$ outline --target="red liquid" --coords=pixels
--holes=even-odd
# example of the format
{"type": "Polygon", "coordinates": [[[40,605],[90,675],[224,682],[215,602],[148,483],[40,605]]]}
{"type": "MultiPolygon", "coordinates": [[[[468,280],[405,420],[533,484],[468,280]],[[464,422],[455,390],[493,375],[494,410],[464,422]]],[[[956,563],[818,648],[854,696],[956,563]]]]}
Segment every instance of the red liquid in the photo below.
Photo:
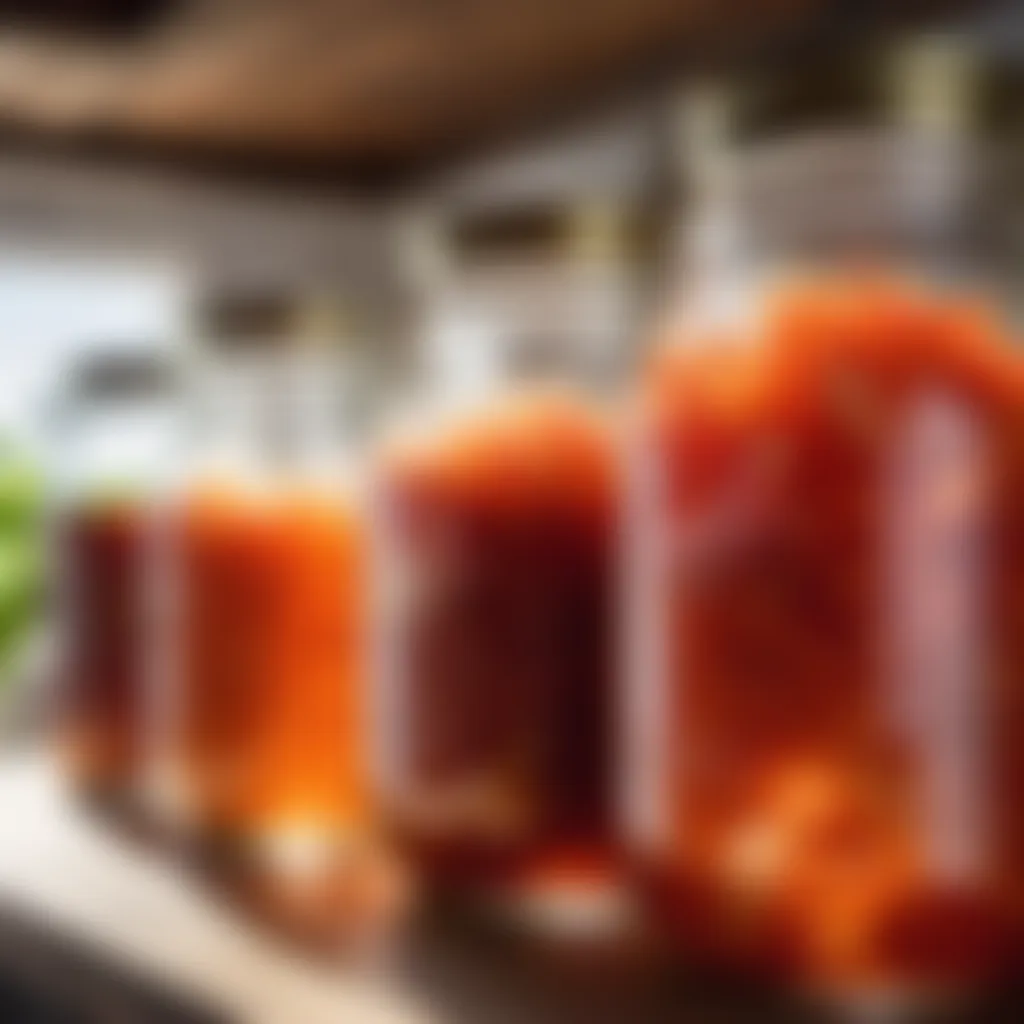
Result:
{"type": "Polygon", "coordinates": [[[63,754],[74,779],[89,791],[111,793],[123,791],[135,781],[144,750],[144,621],[145,591],[142,512],[129,504],[80,507],[68,513],[62,525],[61,570],[63,574],[63,607],[59,735],[63,754]]]}
{"type": "Polygon", "coordinates": [[[1019,805],[1024,791],[1022,650],[1024,426],[1021,365],[1008,340],[973,311],[879,281],[823,281],[779,302],[752,344],[668,353],[655,366],[647,387],[647,451],[654,456],[658,482],[633,528],[657,533],[662,550],[643,585],[659,619],[664,666],[652,676],[663,723],[656,772],[663,811],[647,859],[660,909],[692,956],[824,984],[913,983],[947,985],[989,976],[1019,957],[1024,864],[1019,805]]]}
{"type": "Polygon", "coordinates": [[[436,878],[459,883],[537,881],[579,863],[581,881],[590,879],[594,862],[606,863],[612,837],[610,596],[615,488],[608,439],[588,413],[567,397],[548,395],[509,403],[433,439],[422,451],[395,458],[384,484],[391,558],[403,580],[404,602],[389,641],[399,649],[394,686],[398,774],[392,811],[399,829],[436,878]]]}

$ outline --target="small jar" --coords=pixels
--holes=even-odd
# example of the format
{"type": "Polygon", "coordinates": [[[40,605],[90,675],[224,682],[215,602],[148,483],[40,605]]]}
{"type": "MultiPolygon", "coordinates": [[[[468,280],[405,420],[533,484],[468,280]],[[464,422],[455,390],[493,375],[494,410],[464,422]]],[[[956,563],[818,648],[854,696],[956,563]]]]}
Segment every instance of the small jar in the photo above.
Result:
{"type": "Polygon", "coordinates": [[[153,593],[147,553],[147,525],[172,466],[180,423],[180,407],[170,362],[155,353],[122,348],[97,352],[72,367],[60,403],[56,435],[56,479],[52,520],[58,644],[57,733],[61,756],[74,783],[91,794],[119,803],[136,794],[141,779],[149,738],[148,680],[153,652],[149,617],[153,593]]]}
{"type": "Polygon", "coordinates": [[[214,859],[270,879],[319,879],[358,852],[368,837],[370,813],[366,774],[368,564],[360,502],[333,414],[333,368],[329,358],[262,342],[254,346],[237,343],[208,357],[195,377],[192,451],[160,522],[157,552],[164,588],[160,737],[152,778],[154,797],[164,816],[214,859]]]}

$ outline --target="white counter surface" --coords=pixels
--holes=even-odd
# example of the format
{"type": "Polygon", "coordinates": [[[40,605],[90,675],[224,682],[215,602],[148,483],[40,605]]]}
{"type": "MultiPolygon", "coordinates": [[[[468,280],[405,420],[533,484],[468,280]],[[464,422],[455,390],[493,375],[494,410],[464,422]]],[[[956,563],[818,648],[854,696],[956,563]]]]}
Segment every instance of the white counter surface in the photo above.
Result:
{"type": "Polygon", "coordinates": [[[166,860],[147,853],[93,819],[71,800],[50,762],[41,755],[26,755],[0,762],[0,901],[11,909],[176,991],[194,995],[231,1020],[260,1024],[434,1024],[425,1007],[385,978],[301,959],[209,896],[190,874],[166,860]]]}

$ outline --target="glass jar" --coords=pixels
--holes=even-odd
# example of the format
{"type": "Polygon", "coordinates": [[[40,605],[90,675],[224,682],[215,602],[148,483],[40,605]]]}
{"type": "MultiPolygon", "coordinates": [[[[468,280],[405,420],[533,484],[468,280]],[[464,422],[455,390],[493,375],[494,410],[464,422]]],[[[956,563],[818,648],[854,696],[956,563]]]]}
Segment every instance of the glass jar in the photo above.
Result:
{"type": "Polygon", "coordinates": [[[1023,778],[1015,751],[1024,683],[1024,652],[1020,647],[1024,407],[1024,366],[1011,334],[983,305],[947,283],[921,283],[921,266],[962,267],[929,233],[910,217],[895,270],[852,268],[842,244],[816,253],[811,272],[772,287],[772,270],[787,266],[786,250],[773,249],[770,267],[742,244],[704,308],[695,294],[688,324],[667,329],[671,340],[654,360],[641,391],[629,452],[628,599],[631,669],[627,699],[628,821],[644,883],[663,922],[692,959],[859,999],[886,993],[922,995],[987,982],[1015,967],[1022,950],[1021,847],[1015,805],[1023,778]]]}
{"type": "Polygon", "coordinates": [[[162,731],[152,782],[160,810],[203,850],[265,878],[318,878],[360,849],[370,829],[366,773],[367,620],[368,580],[361,508],[332,411],[334,381],[330,361],[277,346],[238,346],[207,361],[199,375],[193,452],[161,523],[158,550],[164,585],[162,731]]]}
{"type": "Polygon", "coordinates": [[[144,765],[149,733],[148,682],[152,654],[149,613],[152,591],[146,552],[147,524],[172,465],[180,424],[180,408],[171,365],[161,354],[123,347],[97,351],[72,367],[60,403],[55,441],[57,473],[52,520],[58,644],[57,735],[62,758],[74,782],[90,794],[119,803],[136,794],[144,765]]]}
{"type": "Polygon", "coordinates": [[[396,432],[382,459],[378,487],[379,564],[384,594],[381,646],[384,797],[390,822],[434,889],[533,928],[557,930],[585,905],[585,929],[610,890],[614,820],[611,750],[613,552],[617,512],[614,455],[606,425],[577,390],[547,382],[516,383],[507,361],[515,354],[481,322],[452,317],[432,340],[438,381],[432,406],[396,432]]]}
{"type": "Polygon", "coordinates": [[[645,708],[643,751],[657,856],[682,887],[681,927],[705,952],[752,953],[834,979],[928,966],[938,977],[989,968],[1015,884],[998,861],[1012,855],[1010,797],[1019,781],[1008,763],[1021,665],[1011,620],[1019,594],[1022,367],[1007,338],[969,307],[888,282],[821,279],[779,300],[753,341],[671,353],[654,367],[645,396],[643,451],[638,454],[635,533],[645,664],[632,681],[645,708]]]}

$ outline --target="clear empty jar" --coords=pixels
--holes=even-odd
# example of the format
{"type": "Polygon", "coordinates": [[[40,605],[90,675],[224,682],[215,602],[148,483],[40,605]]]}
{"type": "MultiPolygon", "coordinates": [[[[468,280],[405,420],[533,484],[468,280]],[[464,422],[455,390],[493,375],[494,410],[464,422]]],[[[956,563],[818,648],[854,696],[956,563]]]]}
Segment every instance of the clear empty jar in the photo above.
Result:
{"type": "Polygon", "coordinates": [[[633,672],[627,694],[629,805],[634,843],[656,911],[695,959],[851,993],[954,988],[992,979],[1020,962],[1024,855],[1018,803],[1024,778],[1019,748],[1024,706],[1024,653],[1020,617],[1024,592],[1024,369],[1011,337],[982,307],[962,297],[873,274],[848,272],[804,280],[770,295],[746,327],[680,336],[655,359],[644,384],[630,449],[629,601],[633,672]]]}

